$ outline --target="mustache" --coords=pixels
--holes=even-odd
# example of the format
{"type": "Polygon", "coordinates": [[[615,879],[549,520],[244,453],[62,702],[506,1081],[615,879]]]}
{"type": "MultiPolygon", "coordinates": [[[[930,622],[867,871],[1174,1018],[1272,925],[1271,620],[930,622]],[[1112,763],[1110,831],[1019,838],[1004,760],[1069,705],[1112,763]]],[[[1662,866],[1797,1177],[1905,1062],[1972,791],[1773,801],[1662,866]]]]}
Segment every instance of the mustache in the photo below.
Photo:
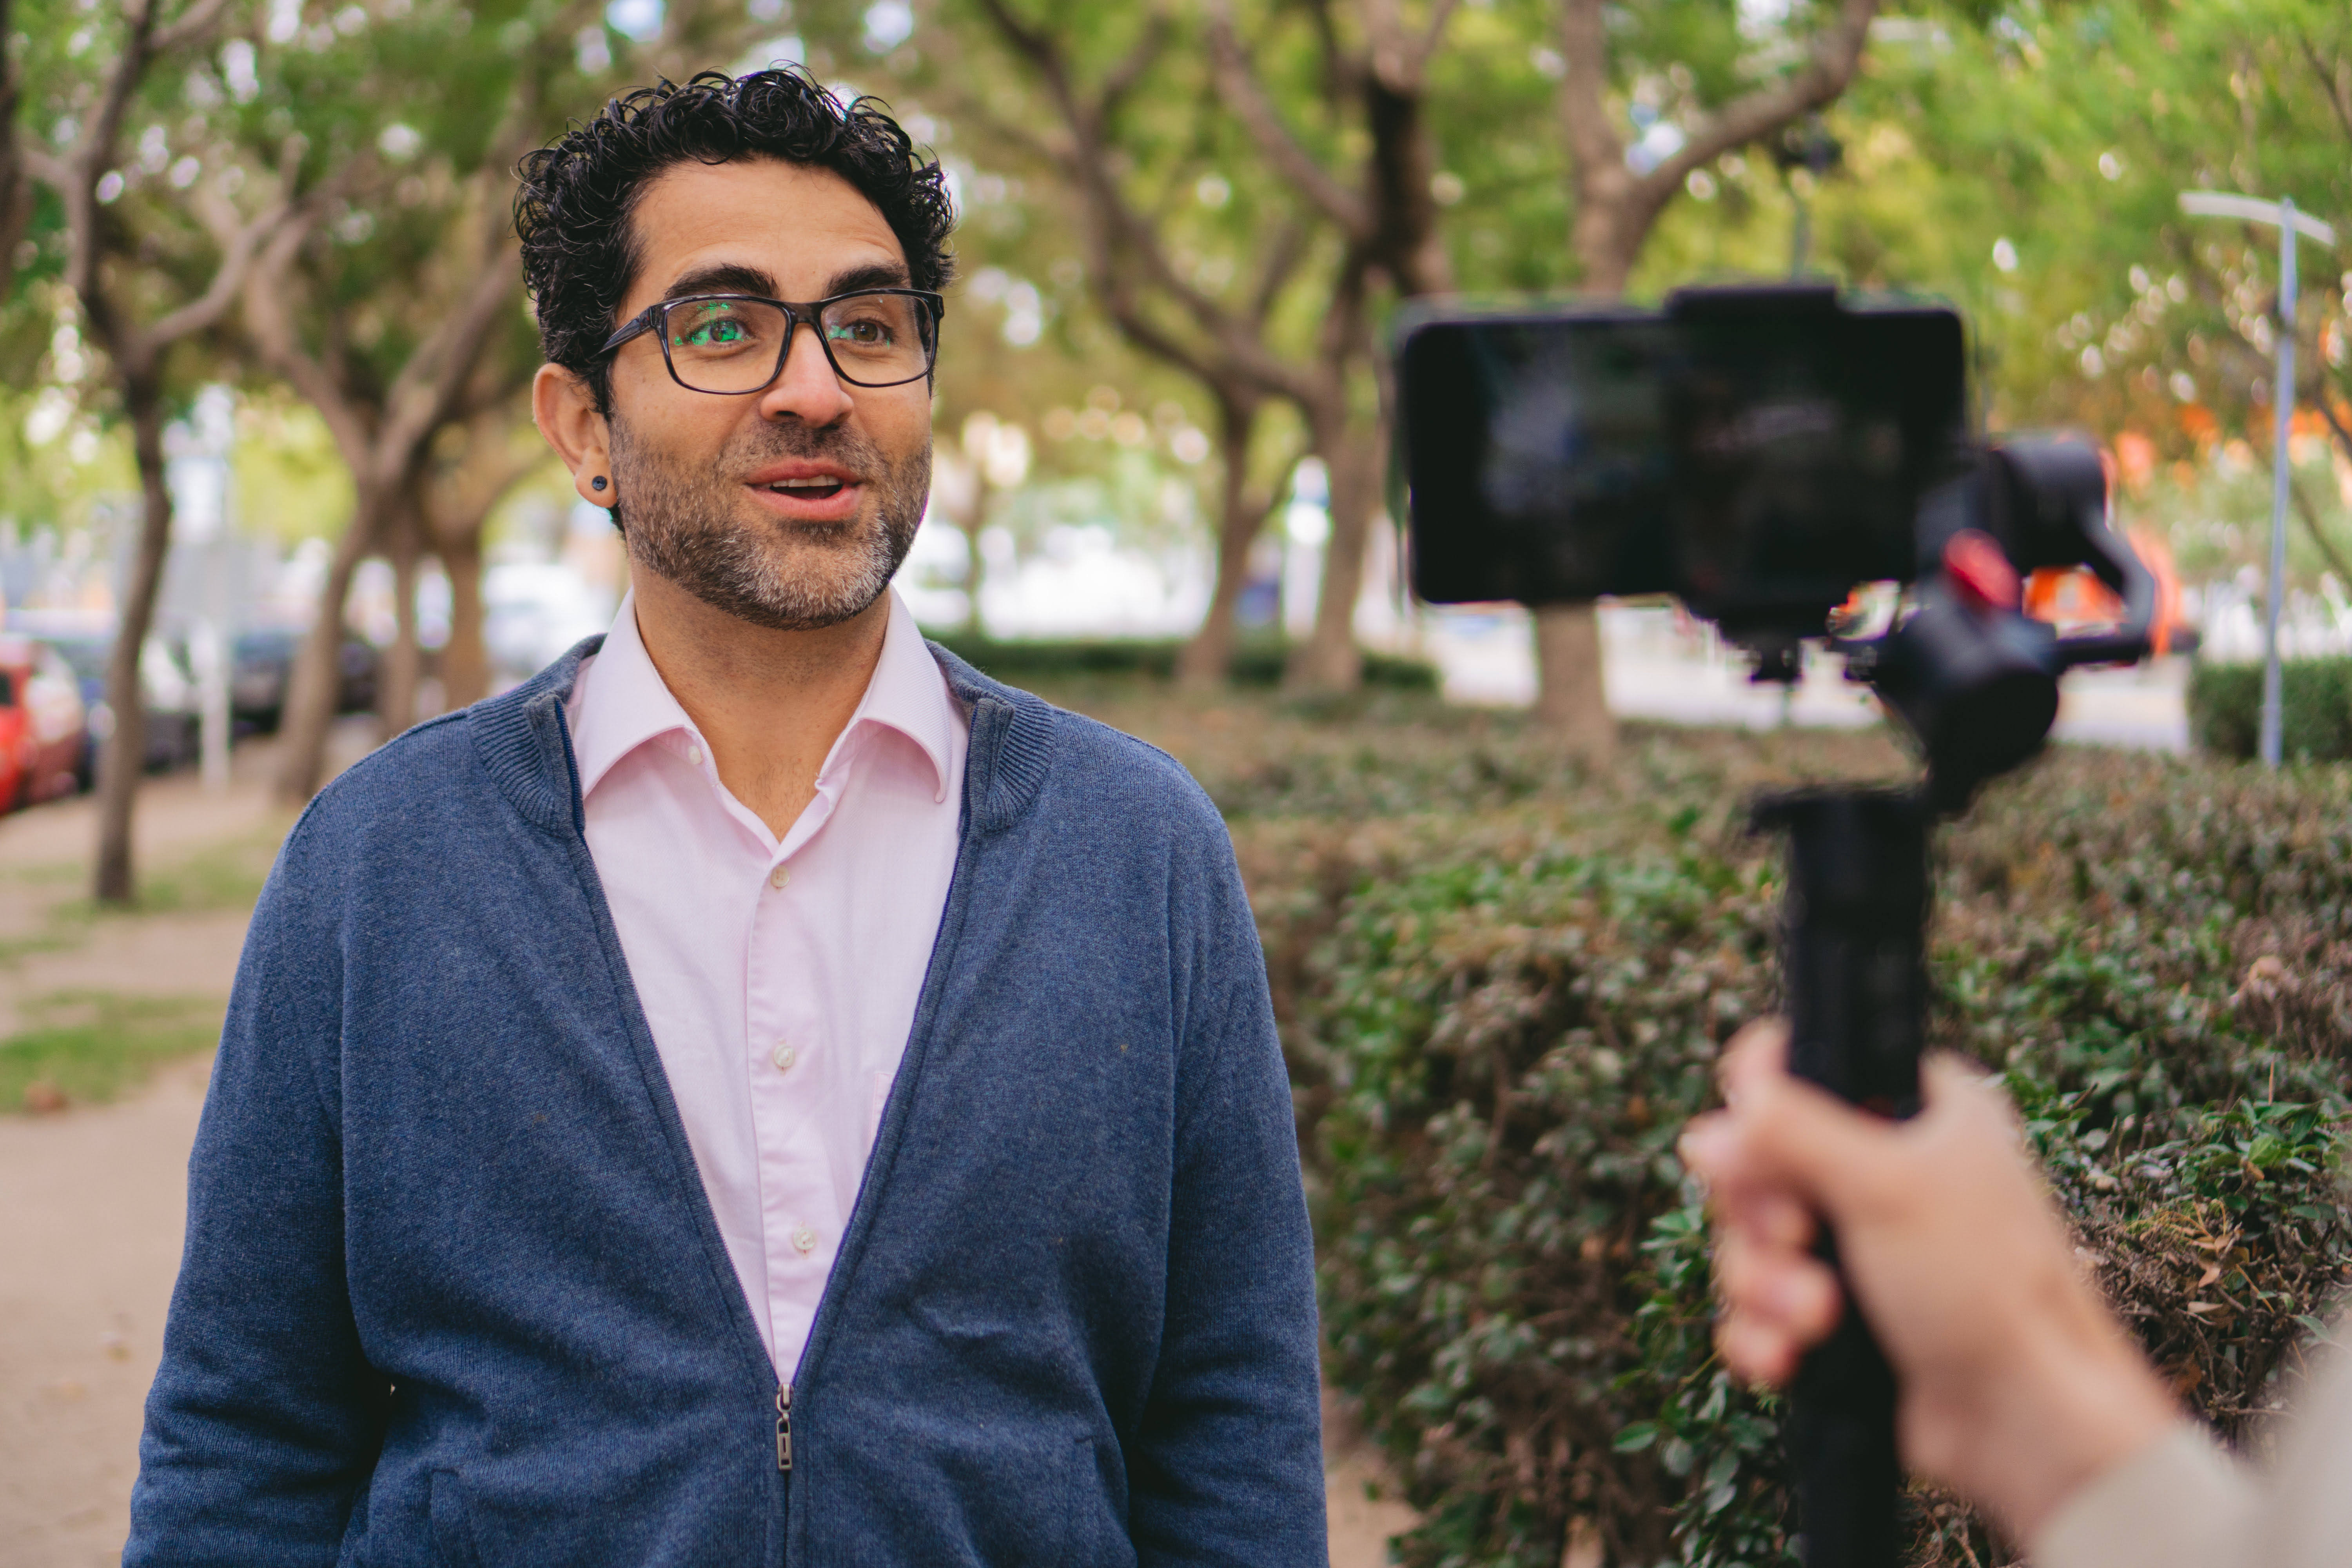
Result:
{"type": "Polygon", "coordinates": [[[740,434],[730,443],[724,458],[727,467],[754,468],[779,458],[832,461],[862,475],[887,474],[893,467],[875,441],[842,425],[814,426],[791,422],[763,426],[740,434]]]}

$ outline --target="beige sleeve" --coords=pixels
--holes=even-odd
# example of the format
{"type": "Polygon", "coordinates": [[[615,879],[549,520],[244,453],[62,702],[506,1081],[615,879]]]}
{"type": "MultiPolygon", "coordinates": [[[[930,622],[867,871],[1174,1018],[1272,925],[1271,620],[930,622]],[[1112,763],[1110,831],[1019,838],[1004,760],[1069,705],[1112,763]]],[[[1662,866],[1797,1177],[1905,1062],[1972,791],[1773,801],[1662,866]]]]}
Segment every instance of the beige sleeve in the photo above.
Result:
{"type": "Polygon", "coordinates": [[[2029,1559],[2035,1568],[2215,1568],[2252,1561],[2234,1554],[2261,1500],[2252,1479],[2199,1426],[2186,1422],[2164,1438],[2084,1487],[2066,1502],[2032,1542],[2029,1559]]]}
{"type": "Polygon", "coordinates": [[[2280,1447],[2280,1464],[2273,1475],[2260,1476],[2227,1454],[2201,1427],[2186,1423],[2160,1441],[2080,1490],[2036,1535],[2028,1557],[2035,1568],[2340,1568],[2352,1562],[2352,1357],[2331,1352],[2296,1402],[2280,1447]]]}

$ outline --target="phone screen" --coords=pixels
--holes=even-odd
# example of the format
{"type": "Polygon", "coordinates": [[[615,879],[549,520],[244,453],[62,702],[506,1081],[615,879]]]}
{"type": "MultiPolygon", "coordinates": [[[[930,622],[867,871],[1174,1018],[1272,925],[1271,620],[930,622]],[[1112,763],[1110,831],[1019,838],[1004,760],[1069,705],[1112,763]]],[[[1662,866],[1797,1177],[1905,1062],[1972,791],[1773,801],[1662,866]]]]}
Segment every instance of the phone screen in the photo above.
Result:
{"type": "Polygon", "coordinates": [[[1696,612],[1725,623],[1820,632],[1820,619],[1861,581],[1912,579],[1916,567],[1915,521],[1924,494],[1965,471],[1970,460],[1960,320],[1945,307],[1843,308],[1828,289],[1802,288],[1685,292],[1661,312],[1426,313],[1406,326],[1399,353],[1403,456],[1411,500],[1412,583],[1423,598],[1440,603],[1516,600],[1533,605],[1660,592],[1679,595],[1696,612]]]}

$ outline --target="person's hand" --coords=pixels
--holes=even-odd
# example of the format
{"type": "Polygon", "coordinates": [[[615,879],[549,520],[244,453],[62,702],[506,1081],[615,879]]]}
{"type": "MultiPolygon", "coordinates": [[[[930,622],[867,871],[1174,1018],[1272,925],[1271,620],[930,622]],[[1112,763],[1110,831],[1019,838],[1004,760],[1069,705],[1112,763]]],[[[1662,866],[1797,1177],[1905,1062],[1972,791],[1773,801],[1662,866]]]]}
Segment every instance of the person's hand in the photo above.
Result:
{"type": "Polygon", "coordinates": [[[1707,1185],[1716,1218],[1719,1349],[1734,1373],[1755,1382],[1786,1384],[1804,1352],[1828,1335],[1844,1308],[1836,1277],[1811,1253],[1818,1213],[1833,1227],[1845,1276],[1899,1378],[1898,1438],[1906,1465],[1976,1500],[2018,1541],[2025,1541],[2074,1489],[2157,1439],[2182,1417],[2168,1393],[2077,1271],[2066,1229],[2027,1158],[2008,1101],[1969,1067],[1940,1056],[1924,1064],[1921,1114],[1895,1124],[1857,1110],[1786,1072],[1786,1026],[1770,1019],[1749,1026],[1728,1047],[1720,1070],[1727,1109],[1694,1120],[1681,1142],[1684,1162],[1707,1185]]]}

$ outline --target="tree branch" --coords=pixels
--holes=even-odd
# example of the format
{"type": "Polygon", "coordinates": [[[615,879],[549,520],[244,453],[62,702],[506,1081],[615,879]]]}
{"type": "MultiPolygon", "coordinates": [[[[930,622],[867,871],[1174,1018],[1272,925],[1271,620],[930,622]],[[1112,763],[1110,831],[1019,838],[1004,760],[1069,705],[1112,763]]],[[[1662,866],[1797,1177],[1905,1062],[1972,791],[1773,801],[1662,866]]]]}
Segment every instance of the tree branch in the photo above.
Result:
{"type": "Polygon", "coordinates": [[[226,215],[212,214],[206,222],[221,243],[222,258],[204,295],[165,314],[140,333],[151,352],[214,326],[238,300],[247,272],[264,241],[292,216],[292,205],[280,202],[250,223],[237,223],[232,208],[226,215]],[[219,221],[226,215],[226,227],[219,221]]]}
{"type": "Polygon", "coordinates": [[[1350,238],[1360,240],[1369,235],[1373,220],[1362,196],[1343,187],[1293,135],[1258,79],[1234,28],[1229,6],[1224,0],[1213,0],[1209,26],[1212,61],[1221,96],[1276,172],[1350,238]]]}
{"type": "Polygon", "coordinates": [[[8,43],[14,30],[11,24],[13,7],[9,0],[0,0],[0,279],[12,279],[16,268],[15,253],[30,220],[32,176],[24,152],[25,140],[19,123],[20,74],[8,43]]]}
{"type": "Polygon", "coordinates": [[[1443,37],[1444,32],[1456,7],[1456,0],[1437,0],[1433,6],[1428,24],[1413,50],[1411,61],[1413,84],[1419,86],[1428,61],[1434,55],[1443,37]]]}
{"type": "Polygon", "coordinates": [[[225,9],[225,0],[200,0],[175,22],[154,31],[150,48],[151,55],[157,56],[167,54],[198,39],[211,29],[225,9]]]}
{"type": "Polygon", "coordinates": [[[2331,70],[2308,35],[2299,34],[2297,40],[2305,58],[2321,84],[2321,89],[2348,141],[2352,141],[2352,95],[2347,95],[2336,72],[2331,70]]]}
{"type": "Polygon", "coordinates": [[[1624,170],[1624,144],[1608,116],[1608,56],[1602,0],[1565,0],[1561,14],[1560,31],[1566,64],[1559,100],[1563,126],[1580,185],[1612,177],[1621,184],[1631,184],[1621,172],[1624,170]]]}
{"type": "Polygon", "coordinates": [[[1130,53],[1107,75],[1097,95],[1096,117],[1098,127],[1104,127],[1130,92],[1138,86],[1165,47],[1173,31],[1166,13],[1155,7],[1143,35],[1130,53]]]}
{"type": "Polygon", "coordinates": [[[2298,481],[2290,479],[2289,490],[2296,510],[2314,542],[2325,556],[2339,580],[2352,586],[2352,566],[2348,566],[2323,528],[2315,507],[2298,481]]]}
{"type": "Polygon", "coordinates": [[[294,262],[317,219],[316,200],[305,205],[299,218],[279,229],[246,277],[243,316],[246,330],[269,367],[278,373],[320,414],[347,466],[355,476],[370,473],[373,444],[370,420],[321,361],[304,350],[292,314],[295,289],[291,274],[294,262]]]}
{"type": "Polygon", "coordinates": [[[127,16],[127,36],[103,88],[99,110],[84,126],[65,160],[65,177],[58,184],[65,206],[69,251],[65,280],[102,331],[111,331],[111,312],[100,299],[97,281],[100,259],[100,217],[95,185],[113,158],[131,99],[150,60],[156,0],[138,0],[127,16]]]}
{"type": "Polygon", "coordinates": [[[981,0],[981,5],[1013,51],[1037,73],[1065,125],[1069,141],[1058,158],[1079,198],[1097,297],[1121,329],[1131,332],[1138,346],[1202,379],[1238,374],[1293,400],[1315,395],[1311,378],[1274,356],[1223,305],[1179,277],[1155,231],[1128,204],[1108,167],[1105,119],[1099,105],[1083,100],[1055,39],[1019,18],[1005,0],[981,0]],[[1145,313],[1119,261],[1124,255],[1153,287],[1174,302],[1214,347],[1213,356],[1181,343],[1145,313]]]}
{"type": "MultiPolygon", "coordinates": [[[[2352,430],[2339,416],[2328,398],[2326,386],[2323,384],[2315,395],[2308,396],[2306,401],[2319,411],[2347,458],[2352,458],[2352,430]]],[[[2352,583],[2352,576],[2347,576],[2347,583],[2352,583]]]]}
{"type": "Polygon", "coordinates": [[[1455,8],[1456,0],[1434,0],[1427,25],[1416,35],[1406,23],[1397,0],[1364,0],[1365,24],[1369,37],[1368,69],[1372,79],[1386,83],[1394,92],[1412,93],[1419,91],[1426,61],[1433,55],[1455,8]]]}
{"type": "Polygon", "coordinates": [[[1833,102],[1845,89],[1860,68],[1871,24],[1881,0],[1843,0],[1837,18],[1816,37],[1804,68],[1773,86],[1757,89],[1732,100],[1691,131],[1684,145],[1640,181],[1646,193],[1655,191],[1660,204],[1695,170],[1736,148],[1744,146],[1798,117],[1833,102]]]}
{"type": "Polygon", "coordinates": [[[1286,221],[1269,247],[1248,307],[1248,321],[1261,328],[1267,320],[1281,291],[1305,257],[1309,235],[1307,226],[1294,217],[1286,221]]]}
{"type": "Polygon", "coordinates": [[[71,178],[71,168],[68,162],[51,154],[37,145],[25,143],[18,146],[17,154],[21,165],[33,180],[47,184],[61,193],[71,178]]]}
{"type": "Polygon", "coordinates": [[[519,282],[519,246],[511,241],[499,247],[486,261],[463,301],[406,360],[383,402],[387,415],[376,440],[375,475],[380,483],[392,483],[414,460],[417,449],[447,418],[465,385],[496,314],[509,303],[519,282]]]}

